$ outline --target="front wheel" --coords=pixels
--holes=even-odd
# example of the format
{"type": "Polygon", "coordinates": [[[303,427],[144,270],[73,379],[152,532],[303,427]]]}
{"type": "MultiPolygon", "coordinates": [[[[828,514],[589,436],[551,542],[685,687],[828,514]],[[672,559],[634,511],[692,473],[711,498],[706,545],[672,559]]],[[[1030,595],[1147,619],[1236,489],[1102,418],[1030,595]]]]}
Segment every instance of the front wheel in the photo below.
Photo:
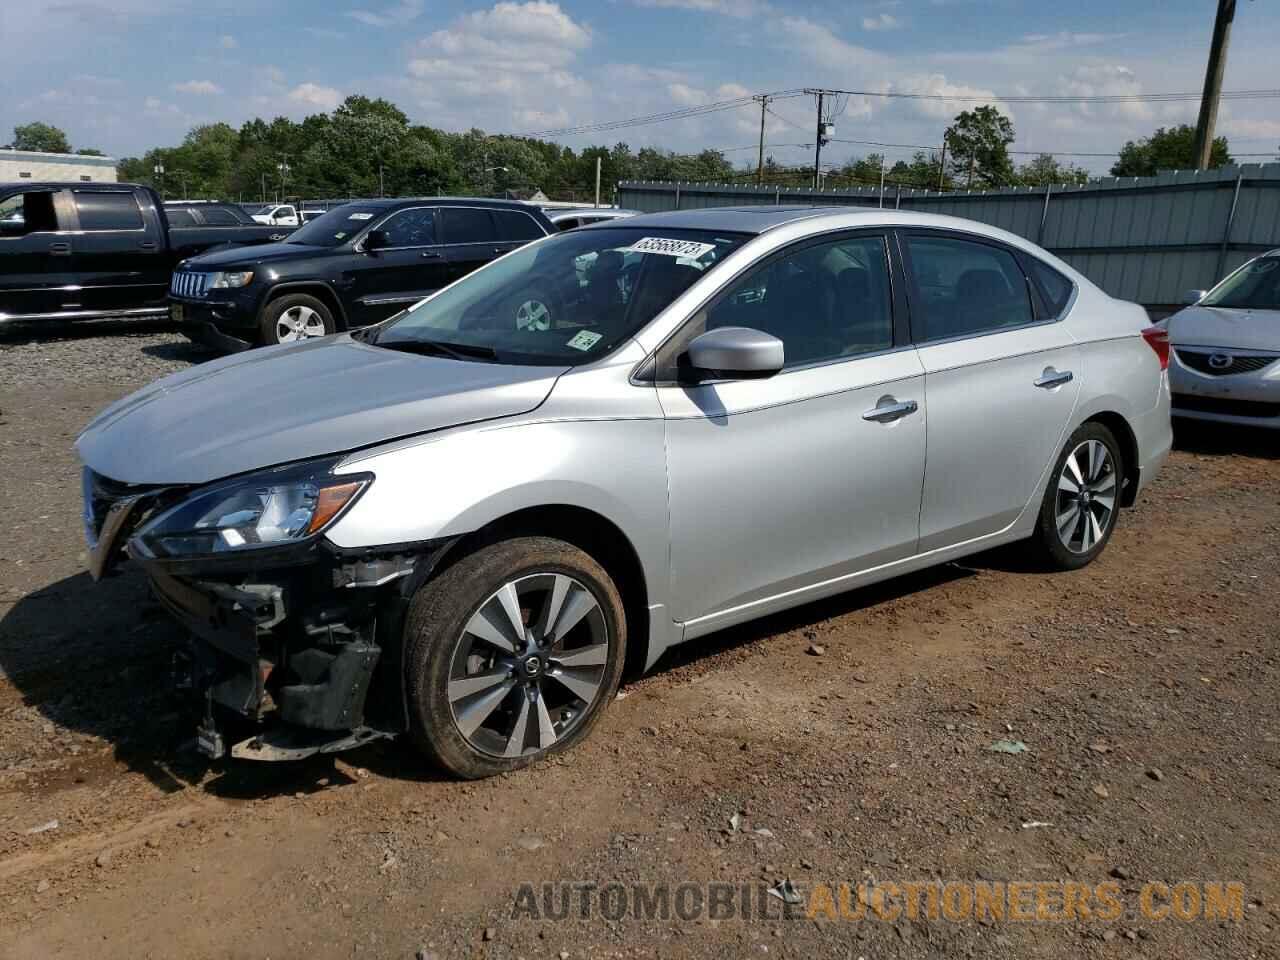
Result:
{"type": "Polygon", "coordinates": [[[286,343],[321,337],[335,332],[335,323],[330,309],[320,299],[304,294],[284,294],[266,305],[260,321],[260,338],[264,345],[286,343]]]}
{"type": "Polygon", "coordinates": [[[1099,423],[1086,423],[1076,430],[1067,441],[1050,477],[1031,544],[1036,555],[1055,569],[1070,570],[1081,568],[1094,560],[1104,549],[1114,529],[1118,513],[1123,473],[1123,464],[1117,443],[1111,431],[1099,423]]]}
{"type": "Polygon", "coordinates": [[[456,563],[415,593],[406,623],[406,674],[412,736],[421,748],[444,767],[462,778],[479,778],[517,769],[552,753],[563,751],[585,737],[617,690],[625,658],[625,621],[621,599],[608,573],[584,551],[561,541],[543,537],[521,537],[486,546],[456,563]]]}

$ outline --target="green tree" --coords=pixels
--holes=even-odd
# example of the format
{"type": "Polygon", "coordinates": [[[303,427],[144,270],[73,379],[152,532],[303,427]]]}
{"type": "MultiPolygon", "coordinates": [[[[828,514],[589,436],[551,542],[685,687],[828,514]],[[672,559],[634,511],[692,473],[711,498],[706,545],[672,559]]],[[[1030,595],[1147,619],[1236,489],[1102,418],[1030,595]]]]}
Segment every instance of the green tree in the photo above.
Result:
{"type": "Polygon", "coordinates": [[[105,155],[101,150],[94,148],[80,148],[75,151],[76,155],[87,156],[96,156],[100,157],[105,155]]]}
{"type": "Polygon", "coordinates": [[[995,106],[984,105],[974,109],[961,112],[945,132],[944,141],[950,154],[951,172],[958,182],[966,187],[992,188],[1014,183],[1015,171],[1007,149],[1015,138],[1014,126],[995,106]]]}
{"type": "Polygon", "coordinates": [[[57,153],[71,153],[71,145],[64,131],[54,126],[38,121],[14,127],[13,149],[18,150],[57,153]]]}
{"type": "Polygon", "coordinates": [[[1061,184],[1083,184],[1089,181],[1089,171],[1069,163],[1059,163],[1052,154],[1042,153],[1019,169],[1017,176],[1020,183],[1027,186],[1045,186],[1061,184]]]}
{"type": "MultiPolygon", "coordinates": [[[[1194,153],[1195,127],[1184,124],[1175,127],[1159,128],[1149,137],[1127,142],[1120,152],[1119,158],[1110,171],[1113,176],[1122,177],[1153,176],[1160,170],[1195,169],[1194,153]]],[[[1215,137],[1212,145],[1209,166],[1215,168],[1229,164],[1233,161],[1229,154],[1227,137],[1215,137]]]]}

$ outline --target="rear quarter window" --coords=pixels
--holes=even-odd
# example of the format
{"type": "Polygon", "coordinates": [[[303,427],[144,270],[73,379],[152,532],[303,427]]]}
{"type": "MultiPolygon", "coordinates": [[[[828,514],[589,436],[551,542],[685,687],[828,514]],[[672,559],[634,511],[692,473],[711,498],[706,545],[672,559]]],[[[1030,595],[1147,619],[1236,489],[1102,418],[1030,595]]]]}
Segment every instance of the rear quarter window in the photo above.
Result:
{"type": "Polygon", "coordinates": [[[1061,316],[1070,301],[1073,290],[1073,283],[1057,270],[1033,257],[1026,257],[1029,271],[1041,294],[1049,311],[1050,316],[1056,318],[1061,316]]]}

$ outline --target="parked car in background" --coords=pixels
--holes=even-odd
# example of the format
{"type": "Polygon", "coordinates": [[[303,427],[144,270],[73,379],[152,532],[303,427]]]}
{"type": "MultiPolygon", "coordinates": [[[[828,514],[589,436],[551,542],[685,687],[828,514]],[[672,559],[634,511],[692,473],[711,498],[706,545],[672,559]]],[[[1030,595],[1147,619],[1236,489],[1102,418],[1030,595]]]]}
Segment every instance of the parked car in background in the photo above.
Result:
{"type": "Polygon", "coordinates": [[[587,225],[631,217],[637,215],[637,211],[609,208],[585,207],[581,208],[551,208],[544,211],[559,232],[587,225]]]}
{"type": "MultiPolygon", "coordinates": [[[[655,214],[574,230],[529,244],[374,328],[217,361],[162,380],[104,410],[80,436],[92,574],[97,578],[126,552],[146,570],[158,598],[193,633],[194,686],[206,713],[198,742],[215,757],[226,751],[230,715],[253,721],[232,755],[270,759],[333,751],[402,732],[453,773],[471,778],[512,770],[580,741],[614,698],[627,654],[649,667],[672,645],[787,608],[1017,540],[1046,566],[1066,571],[1090,564],[1167,455],[1171,441],[1165,341],[1138,306],[1112,299],[1066,264],[1018,236],[969,221],[891,210],[752,206],[655,214]],[[531,298],[548,312],[529,324],[531,298]]],[[[348,249],[382,233],[370,253],[427,239],[443,261],[461,223],[485,231],[518,211],[438,200],[420,207],[355,204],[303,228],[295,243],[348,249]],[[390,222],[408,211],[431,211],[413,227],[390,222]]]]}
{"type": "MultiPolygon", "coordinates": [[[[187,227],[198,226],[221,227],[258,226],[263,225],[247,214],[238,204],[209,201],[165,201],[164,206],[166,217],[171,227],[187,227]]],[[[266,234],[267,239],[274,241],[283,239],[295,228],[282,225],[266,234]]]]}
{"type": "Polygon", "coordinates": [[[1173,354],[1170,373],[1174,417],[1280,429],[1280,250],[1273,250],[1244,264],[1209,291],[1190,291],[1187,298],[1193,304],[1164,320],[1173,354]]]}
{"type": "Polygon", "coordinates": [[[300,226],[300,221],[296,206],[290,204],[265,204],[257,209],[252,215],[253,220],[260,223],[280,226],[295,227],[300,226]]]}
{"type": "MultiPolygon", "coordinates": [[[[555,231],[541,211],[517,202],[456,198],[362,200],[338,207],[293,232],[285,242],[248,251],[226,250],[187,260],[174,274],[170,294],[173,317],[193,339],[225,349],[241,349],[254,344],[276,344],[311,338],[379,322],[501,255],[555,231]]],[[[531,294],[523,307],[536,323],[546,312],[546,305],[531,294]]]]}
{"type": "Polygon", "coordinates": [[[148,187],[124,183],[22,183],[0,184],[0,321],[160,316],[167,312],[166,295],[173,266],[181,259],[214,247],[253,245],[286,238],[290,229],[263,225],[235,215],[223,205],[173,207],[173,222],[157,194],[148,187]]]}

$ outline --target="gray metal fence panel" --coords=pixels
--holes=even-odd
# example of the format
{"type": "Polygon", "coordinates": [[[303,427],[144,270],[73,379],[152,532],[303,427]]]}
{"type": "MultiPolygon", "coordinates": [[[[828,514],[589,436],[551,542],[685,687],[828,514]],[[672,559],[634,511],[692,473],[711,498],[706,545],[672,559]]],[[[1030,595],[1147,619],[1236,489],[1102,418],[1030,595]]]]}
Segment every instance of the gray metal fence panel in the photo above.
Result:
{"type": "Polygon", "coordinates": [[[1074,266],[1111,295],[1153,306],[1176,305],[1186,289],[1206,288],[1246,260],[1267,249],[1280,248],[1280,164],[1234,166],[1208,171],[1169,171],[1150,178],[1107,179],[1090,184],[951,193],[886,187],[883,196],[877,187],[825,190],[764,185],[624,182],[619,185],[619,205],[647,212],[751,204],[839,205],[909,209],[971,219],[996,226],[1039,243],[1074,266]]]}

